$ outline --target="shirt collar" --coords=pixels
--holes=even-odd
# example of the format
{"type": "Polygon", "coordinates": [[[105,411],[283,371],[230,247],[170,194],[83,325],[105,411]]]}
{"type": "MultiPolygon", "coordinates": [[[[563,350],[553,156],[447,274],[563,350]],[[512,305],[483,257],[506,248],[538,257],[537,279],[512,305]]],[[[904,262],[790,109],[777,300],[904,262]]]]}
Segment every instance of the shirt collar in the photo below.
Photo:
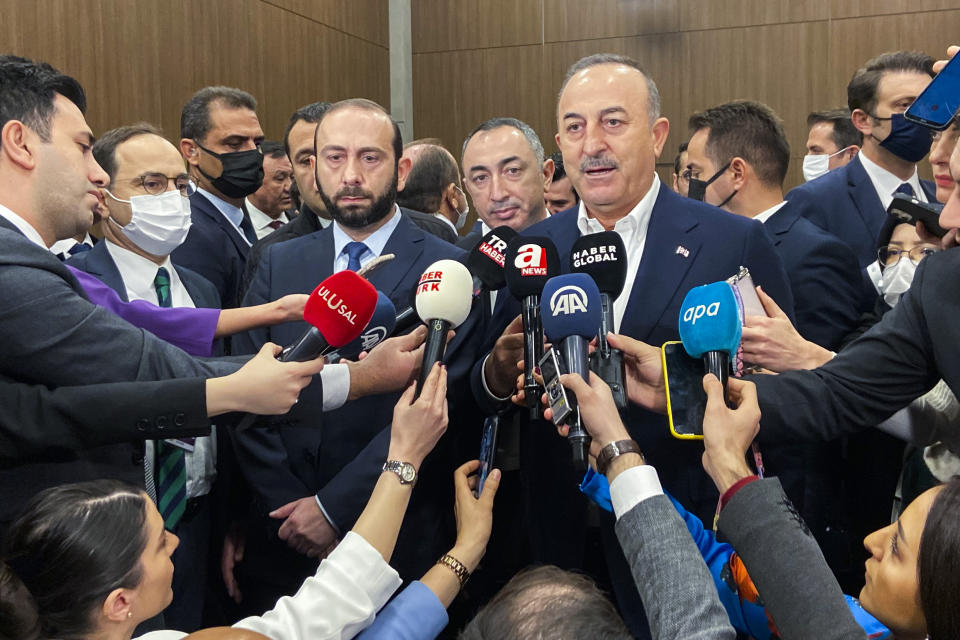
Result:
{"type": "Polygon", "coordinates": [[[459,236],[459,232],[455,224],[448,219],[447,217],[440,213],[434,213],[433,215],[440,220],[444,222],[459,236]]]}
{"type": "Polygon", "coordinates": [[[8,208],[0,204],[0,217],[2,217],[15,226],[27,239],[43,248],[45,250],[49,249],[39,233],[31,224],[8,208]]]}
{"type": "Polygon", "coordinates": [[[209,200],[240,232],[242,236],[243,234],[240,226],[243,219],[243,210],[202,188],[196,190],[209,200]]]}
{"type": "Polygon", "coordinates": [[[778,211],[786,204],[786,201],[781,201],[781,202],[766,210],[754,216],[754,219],[764,223],[767,221],[778,211]]]}
{"type": "Polygon", "coordinates": [[[70,238],[63,240],[58,240],[50,247],[50,251],[56,255],[61,256],[65,254],[68,259],[70,257],[69,250],[78,244],[83,244],[92,248],[94,244],[92,239],[87,232],[82,242],[78,243],[74,238],[70,238]]]}
{"type": "MultiPolygon", "coordinates": [[[[658,196],[661,182],[655,172],[650,189],[628,214],[617,221],[613,229],[623,237],[625,244],[630,245],[632,239],[645,236],[652,210],[658,196]]],[[[581,235],[587,235],[604,231],[603,226],[594,218],[588,217],[585,204],[581,199],[578,208],[577,226],[581,235]]]]}
{"type": "MultiPolygon", "coordinates": [[[[363,242],[367,247],[368,253],[372,253],[373,257],[378,257],[382,252],[387,242],[394,231],[400,223],[401,217],[399,206],[395,204],[393,216],[382,226],[365,239],[363,242]]],[[[346,244],[353,241],[342,228],[339,223],[332,224],[334,240],[334,256],[339,258],[346,244]]]]}
{"type": "MultiPolygon", "coordinates": [[[[889,207],[893,199],[893,193],[905,182],[871,160],[862,151],[858,155],[862,165],[870,178],[885,210],[889,207]]],[[[912,175],[906,182],[911,185],[917,198],[925,202],[927,197],[921,187],[916,166],[912,175]]]]}
{"type": "Polygon", "coordinates": [[[154,281],[158,270],[161,266],[166,269],[170,278],[171,293],[179,280],[168,255],[160,265],[104,238],[107,250],[121,275],[125,288],[135,293],[137,297],[147,300],[156,300],[157,296],[154,286],[154,281]]]}
{"type": "Polygon", "coordinates": [[[246,208],[251,220],[254,229],[258,231],[268,227],[275,219],[283,222],[289,221],[284,211],[280,215],[277,219],[272,218],[267,214],[258,208],[247,198],[245,200],[246,208]]]}

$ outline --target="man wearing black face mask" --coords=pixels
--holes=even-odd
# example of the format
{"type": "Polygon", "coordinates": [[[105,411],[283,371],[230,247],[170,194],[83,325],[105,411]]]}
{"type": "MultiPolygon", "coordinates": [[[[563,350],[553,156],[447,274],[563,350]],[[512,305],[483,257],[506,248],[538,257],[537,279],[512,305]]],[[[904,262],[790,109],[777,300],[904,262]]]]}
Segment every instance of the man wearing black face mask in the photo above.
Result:
{"type": "MultiPolygon", "coordinates": [[[[929,83],[933,75],[931,57],[923,53],[902,51],[880,55],[855,72],[847,88],[848,100],[853,125],[863,134],[863,145],[859,154],[848,164],[790,191],[786,199],[804,216],[850,245],[857,254],[861,269],[875,261],[877,236],[885,219],[885,211],[896,192],[909,193],[924,201],[935,201],[935,186],[918,178],[916,165],[929,151],[931,140],[929,130],[906,121],[902,114],[929,83]]],[[[875,299],[876,292],[871,287],[869,291],[875,299]]]]}
{"type": "Polygon", "coordinates": [[[262,156],[259,146],[264,137],[256,112],[256,101],[251,95],[241,90],[227,87],[206,87],[197,92],[182,109],[180,150],[187,162],[190,175],[200,188],[191,198],[192,226],[186,240],[172,255],[173,261],[199,273],[212,282],[218,290],[224,309],[239,306],[239,292],[249,249],[257,239],[248,215],[243,206],[243,198],[259,189],[263,179],[262,156]]]}

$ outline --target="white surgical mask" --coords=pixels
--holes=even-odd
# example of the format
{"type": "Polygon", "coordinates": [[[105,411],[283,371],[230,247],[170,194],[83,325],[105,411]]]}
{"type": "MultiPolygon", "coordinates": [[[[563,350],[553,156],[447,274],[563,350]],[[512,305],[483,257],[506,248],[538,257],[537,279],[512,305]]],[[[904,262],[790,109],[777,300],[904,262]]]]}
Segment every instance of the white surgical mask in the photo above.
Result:
{"type": "Polygon", "coordinates": [[[882,294],[886,303],[892,307],[896,306],[901,296],[910,288],[917,266],[912,260],[906,257],[901,257],[896,264],[886,267],[877,286],[882,294]]]}
{"type": "Polygon", "coordinates": [[[468,202],[465,194],[461,188],[457,187],[457,189],[461,194],[464,204],[465,209],[461,212],[458,212],[458,218],[456,223],[456,227],[458,231],[463,228],[466,222],[467,218],[470,211],[468,202]]]}
{"type": "Polygon", "coordinates": [[[176,190],[172,190],[156,195],[142,195],[134,196],[129,200],[121,200],[108,191],[108,195],[118,202],[129,204],[131,209],[131,220],[127,225],[120,227],[121,232],[134,244],[148,253],[158,256],[167,256],[184,242],[191,226],[191,211],[189,199],[176,190]]]}
{"type": "Polygon", "coordinates": [[[804,156],[802,169],[805,181],[811,181],[829,172],[829,164],[830,158],[846,151],[848,147],[831,154],[809,154],[804,156]]]}

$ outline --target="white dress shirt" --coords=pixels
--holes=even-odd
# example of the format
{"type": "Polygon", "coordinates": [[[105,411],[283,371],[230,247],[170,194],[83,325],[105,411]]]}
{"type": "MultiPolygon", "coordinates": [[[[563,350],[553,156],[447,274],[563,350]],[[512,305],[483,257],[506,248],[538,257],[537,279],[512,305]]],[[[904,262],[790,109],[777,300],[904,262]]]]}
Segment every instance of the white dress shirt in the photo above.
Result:
{"type": "Polygon", "coordinates": [[[77,244],[83,244],[92,248],[94,245],[93,241],[89,233],[86,233],[82,242],[78,243],[74,238],[70,238],[63,240],[58,240],[50,247],[50,251],[56,255],[62,260],[68,259],[73,256],[68,252],[77,244]]]}
{"type": "Polygon", "coordinates": [[[754,216],[754,219],[763,223],[767,221],[778,211],[786,204],[786,201],[783,201],[766,210],[754,216]]]}
{"type": "MultiPolygon", "coordinates": [[[[399,224],[402,218],[399,207],[395,204],[393,216],[382,226],[362,241],[368,249],[359,257],[361,268],[371,261],[380,256],[388,240],[399,224]]],[[[334,259],[333,272],[338,272],[347,269],[349,257],[344,251],[344,247],[353,240],[337,222],[333,227],[334,245],[334,259]]]]}
{"type": "Polygon", "coordinates": [[[12,224],[32,242],[46,250],[48,249],[44,241],[37,230],[31,224],[8,208],[0,204],[0,217],[2,217],[12,224]]]}
{"type": "Polygon", "coordinates": [[[444,215],[438,212],[432,215],[445,223],[459,236],[459,231],[454,223],[448,218],[444,215]]]}
{"type": "Polygon", "coordinates": [[[211,202],[231,224],[236,230],[240,237],[249,245],[249,241],[240,225],[243,219],[243,210],[236,206],[201,188],[197,188],[197,192],[201,194],[211,202]]]}
{"type": "Polygon", "coordinates": [[[247,211],[258,239],[260,239],[271,233],[275,230],[270,224],[276,221],[286,224],[289,220],[286,212],[282,212],[278,218],[273,218],[259,209],[248,198],[245,199],[247,211]]]}
{"type": "Polygon", "coordinates": [[[885,210],[889,207],[893,199],[893,195],[904,182],[908,183],[913,189],[916,198],[923,202],[928,202],[925,192],[922,188],[916,168],[908,180],[904,181],[872,161],[862,152],[857,155],[871,180],[885,210]]]}
{"type": "Polygon", "coordinates": [[[643,464],[628,469],[620,473],[609,487],[611,502],[617,520],[640,502],[657,495],[662,495],[663,491],[655,468],[649,465],[643,464]]]}

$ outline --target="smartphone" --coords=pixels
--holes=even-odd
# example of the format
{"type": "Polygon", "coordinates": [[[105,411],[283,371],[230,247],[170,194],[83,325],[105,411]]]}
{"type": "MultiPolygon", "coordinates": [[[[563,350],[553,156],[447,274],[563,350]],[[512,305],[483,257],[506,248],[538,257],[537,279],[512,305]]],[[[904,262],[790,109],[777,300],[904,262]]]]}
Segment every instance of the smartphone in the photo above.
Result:
{"type": "Polygon", "coordinates": [[[937,203],[926,203],[906,194],[896,193],[886,213],[901,222],[915,224],[918,220],[922,222],[927,231],[941,238],[947,233],[939,224],[939,215],[944,205],[937,203]]]}
{"type": "Polygon", "coordinates": [[[955,55],[937,75],[911,105],[904,114],[906,119],[931,129],[938,130],[943,130],[947,128],[960,107],[960,55],[955,55]]]}
{"type": "Polygon", "coordinates": [[[703,438],[702,426],[707,400],[702,381],[705,373],[702,359],[692,357],[686,352],[681,341],[668,341],[661,346],[661,355],[665,379],[668,423],[671,433],[675,438],[690,440],[703,438]]]}
{"type": "Polygon", "coordinates": [[[494,467],[494,460],[496,449],[496,443],[498,434],[499,416],[495,415],[486,418],[483,427],[479,459],[480,463],[478,483],[475,492],[475,497],[479,498],[482,492],[485,481],[489,473],[494,467]]]}
{"type": "Polygon", "coordinates": [[[739,272],[726,280],[731,286],[741,312],[741,323],[744,321],[746,316],[767,316],[766,312],[756,292],[756,287],[748,268],[740,265],[739,272]]]}
{"type": "Polygon", "coordinates": [[[552,422],[556,425],[562,425],[572,411],[572,406],[565,389],[559,381],[559,376],[566,372],[562,359],[553,347],[549,347],[540,359],[539,364],[549,405],[553,412],[552,422]]]}

